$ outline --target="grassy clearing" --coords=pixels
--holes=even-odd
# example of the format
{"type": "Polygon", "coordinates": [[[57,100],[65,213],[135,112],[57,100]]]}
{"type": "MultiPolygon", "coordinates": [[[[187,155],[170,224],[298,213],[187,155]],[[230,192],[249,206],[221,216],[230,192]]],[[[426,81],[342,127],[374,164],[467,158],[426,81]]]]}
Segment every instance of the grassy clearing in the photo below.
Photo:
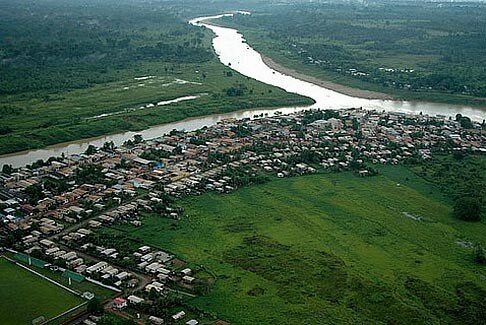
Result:
{"type": "Polygon", "coordinates": [[[288,324],[357,323],[395,323],[399,324],[420,323],[474,323],[484,317],[486,286],[483,280],[486,271],[473,263],[470,250],[457,244],[458,239],[485,243],[485,223],[468,224],[451,218],[450,200],[442,196],[435,187],[404,167],[388,167],[383,169],[381,175],[373,178],[359,178],[350,173],[308,176],[274,181],[264,185],[242,189],[230,195],[207,194],[201,197],[187,199],[185,203],[188,216],[175,226],[172,221],[149,216],[140,228],[118,227],[110,232],[121,232],[175,252],[184,259],[206,267],[218,276],[211,294],[192,300],[193,305],[237,324],[274,323],[288,324]],[[421,217],[420,222],[409,216],[421,217]]]}
{"type": "Polygon", "coordinates": [[[0,324],[27,324],[37,317],[42,316],[49,319],[83,302],[84,301],[80,298],[19,267],[0,257],[0,324]]]}
{"type": "Polygon", "coordinates": [[[0,154],[44,146],[78,139],[98,136],[128,130],[140,130],[150,126],[180,120],[188,117],[199,116],[248,108],[286,106],[311,104],[312,100],[266,85],[233,72],[227,75],[230,70],[215,60],[201,64],[185,64],[175,65],[162,62],[144,64],[135,69],[124,71],[119,81],[49,96],[48,101],[44,98],[19,96],[0,96],[0,106],[7,105],[14,108],[9,114],[1,114],[0,125],[12,131],[0,137],[0,154]],[[204,94],[198,99],[128,112],[124,110],[152,103],[174,99],[179,97],[204,94]],[[242,96],[227,96],[224,90],[242,83],[247,89],[242,96]],[[121,114],[95,119],[91,118],[103,114],[121,113],[121,114]],[[144,81],[133,79],[146,76],[155,76],[144,81]]]}

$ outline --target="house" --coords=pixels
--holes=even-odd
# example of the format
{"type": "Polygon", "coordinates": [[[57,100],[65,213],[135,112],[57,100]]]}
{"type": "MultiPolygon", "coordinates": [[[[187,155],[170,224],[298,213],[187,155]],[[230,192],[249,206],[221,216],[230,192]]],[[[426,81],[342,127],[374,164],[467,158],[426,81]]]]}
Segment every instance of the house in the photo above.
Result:
{"type": "Polygon", "coordinates": [[[116,277],[116,278],[120,280],[124,280],[130,276],[130,274],[124,271],[114,276],[116,277]]]}
{"type": "Polygon", "coordinates": [[[164,320],[155,316],[150,316],[149,319],[150,323],[155,325],[159,325],[163,324],[164,320]]]}
{"type": "Polygon", "coordinates": [[[114,307],[118,309],[122,309],[126,307],[127,305],[127,300],[121,297],[118,297],[114,299],[113,302],[114,307]]]}
{"type": "Polygon", "coordinates": [[[103,262],[99,262],[94,265],[91,266],[86,269],[86,272],[90,274],[93,273],[98,272],[108,267],[108,263],[101,261],[103,262]]]}
{"type": "Polygon", "coordinates": [[[136,305],[141,303],[145,301],[144,299],[134,295],[130,295],[127,299],[129,303],[136,305]]]}
{"type": "Polygon", "coordinates": [[[331,118],[327,120],[317,120],[309,124],[310,125],[319,129],[326,130],[337,130],[341,129],[342,125],[342,124],[341,120],[335,118],[331,118]]]}
{"type": "Polygon", "coordinates": [[[40,244],[44,246],[49,248],[53,246],[54,244],[55,243],[51,241],[46,239],[42,239],[40,242],[40,244]]]}
{"type": "Polygon", "coordinates": [[[194,283],[195,279],[194,277],[188,276],[183,276],[182,278],[183,282],[187,284],[191,284],[194,283]]]}
{"type": "Polygon", "coordinates": [[[145,253],[149,252],[151,248],[148,246],[143,246],[138,249],[138,250],[143,253],[145,253]]]}
{"type": "Polygon", "coordinates": [[[146,284],[145,291],[149,292],[153,289],[154,289],[159,293],[163,291],[164,287],[164,285],[162,283],[155,281],[151,283],[147,285],[146,284]]]}
{"type": "Polygon", "coordinates": [[[181,311],[171,316],[173,318],[171,319],[178,320],[184,317],[187,314],[183,311],[181,311]]]}

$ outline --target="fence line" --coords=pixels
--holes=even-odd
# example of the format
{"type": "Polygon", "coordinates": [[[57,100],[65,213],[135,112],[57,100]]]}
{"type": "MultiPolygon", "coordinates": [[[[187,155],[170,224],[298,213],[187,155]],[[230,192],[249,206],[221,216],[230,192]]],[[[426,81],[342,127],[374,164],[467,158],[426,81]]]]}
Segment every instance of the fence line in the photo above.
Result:
{"type": "Polygon", "coordinates": [[[60,283],[36,271],[35,271],[28,267],[23,265],[23,264],[9,258],[5,256],[2,256],[6,259],[20,267],[44,279],[56,285],[57,286],[62,288],[78,296],[82,295],[78,292],[68,287],[67,287],[60,283]]]}
{"type": "Polygon", "coordinates": [[[69,314],[74,311],[84,306],[89,302],[87,301],[84,302],[60,314],[48,320],[41,323],[42,324],[46,324],[51,322],[55,320],[65,316],[65,315],[69,314]]]}
{"type": "Polygon", "coordinates": [[[88,277],[85,277],[85,280],[103,287],[114,291],[118,293],[122,292],[123,291],[115,287],[108,285],[105,284],[101,282],[88,277]]]}

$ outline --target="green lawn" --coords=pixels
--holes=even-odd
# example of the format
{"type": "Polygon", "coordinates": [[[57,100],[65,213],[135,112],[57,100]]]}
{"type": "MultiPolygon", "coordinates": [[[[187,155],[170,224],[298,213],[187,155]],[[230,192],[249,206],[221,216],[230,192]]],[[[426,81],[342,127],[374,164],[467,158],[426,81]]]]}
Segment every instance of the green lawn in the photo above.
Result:
{"type": "Polygon", "coordinates": [[[120,226],[107,232],[121,232],[176,253],[183,259],[206,267],[217,275],[217,282],[208,296],[196,298],[192,304],[236,324],[274,324],[399,323],[474,323],[485,316],[486,298],[485,268],[474,264],[471,250],[456,244],[458,240],[486,243],[486,223],[466,223],[452,218],[450,203],[433,186],[404,167],[387,167],[376,177],[360,178],[350,173],[319,175],[277,180],[267,184],[243,189],[228,195],[207,194],[200,197],[187,199],[185,205],[188,216],[175,226],[172,221],[154,217],[146,218],[142,227],[120,226]]]}
{"type": "Polygon", "coordinates": [[[82,299],[23,269],[0,257],[0,324],[30,324],[32,320],[40,316],[49,319],[83,302],[82,299]]]}
{"type": "MultiPolygon", "coordinates": [[[[81,282],[71,281],[71,284],[69,284],[69,278],[65,277],[59,272],[55,272],[50,270],[46,268],[41,268],[31,265],[30,268],[37,272],[38,272],[51,279],[78,292],[82,293],[87,291],[93,293],[101,300],[112,298],[115,294],[115,292],[111,290],[90,282],[86,280],[81,282]]],[[[21,263],[27,266],[27,265],[21,261],[17,261],[21,263]]]]}

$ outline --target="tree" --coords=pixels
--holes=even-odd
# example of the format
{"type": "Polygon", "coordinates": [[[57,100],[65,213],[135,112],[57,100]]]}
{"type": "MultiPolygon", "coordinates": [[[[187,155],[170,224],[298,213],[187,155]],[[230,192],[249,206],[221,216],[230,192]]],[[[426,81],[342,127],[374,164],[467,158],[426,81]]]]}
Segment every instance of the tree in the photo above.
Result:
{"type": "Polygon", "coordinates": [[[466,156],[465,153],[459,150],[457,150],[453,152],[453,158],[457,160],[461,160],[466,156]]]}
{"type": "Polygon", "coordinates": [[[231,97],[240,96],[244,95],[247,88],[245,85],[240,83],[241,84],[236,84],[233,86],[224,90],[227,96],[231,97]]]}
{"type": "Polygon", "coordinates": [[[204,281],[197,281],[194,286],[193,288],[195,293],[198,295],[205,295],[209,293],[210,291],[210,286],[208,282],[204,281]]]}
{"type": "Polygon", "coordinates": [[[102,147],[102,150],[106,152],[113,152],[115,148],[115,146],[113,141],[108,141],[110,142],[105,142],[102,147]]]}
{"type": "Polygon", "coordinates": [[[99,315],[103,313],[103,309],[104,310],[102,305],[98,298],[94,297],[88,302],[87,306],[87,310],[89,313],[99,315]]]}
{"type": "Polygon", "coordinates": [[[481,199],[474,197],[460,197],[455,201],[453,211],[454,215],[458,218],[462,220],[469,221],[480,221],[481,217],[481,199]]]}
{"type": "Polygon", "coordinates": [[[11,165],[5,164],[4,166],[3,164],[2,171],[3,173],[7,174],[11,174],[13,171],[13,167],[11,165]]]}
{"type": "Polygon", "coordinates": [[[125,147],[128,148],[132,148],[134,146],[134,142],[130,139],[129,139],[127,140],[123,143],[124,148],[125,147]]]}
{"type": "Polygon", "coordinates": [[[469,129],[474,127],[472,122],[470,118],[458,113],[457,115],[456,113],[456,121],[460,123],[463,128],[469,129]]]}
{"type": "Polygon", "coordinates": [[[474,261],[479,264],[486,264],[486,253],[482,245],[478,244],[474,247],[474,261]]]}
{"type": "Polygon", "coordinates": [[[95,146],[91,145],[89,145],[85,152],[86,155],[92,155],[96,153],[97,152],[97,148],[95,146]]]}
{"type": "Polygon", "coordinates": [[[19,229],[18,229],[14,231],[10,231],[5,239],[1,240],[0,243],[1,244],[7,247],[12,247],[21,241],[22,235],[22,231],[19,229]]]}
{"type": "Polygon", "coordinates": [[[135,144],[139,144],[139,143],[143,142],[143,137],[141,136],[143,135],[138,134],[134,135],[134,142],[135,144]]]}
{"type": "Polygon", "coordinates": [[[12,132],[14,131],[9,127],[7,126],[0,126],[0,135],[5,135],[12,132]]]}
{"type": "Polygon", "coordinates": [[[116,315],[105,315],[99,320],[97,324],[100,325],[136,325],[136,322],[132,321],[134,320],[129,320],[115,316],[116,315]]]}
{"type": "Polygon", "coordinates": [[[25,189],[25,193],[28,195],[30,204],[36,204],[37,202],[45,197],[44,191],[41,185],[37,184],[34,184],[29,186],[25,189]]]}
{"type": "Polygon", "coordinates": [[[149,292],[149,300],[153,301],[158,300],[156,299],[160,296],[159,295],[155,288],[152,288],[149,292]]]}

